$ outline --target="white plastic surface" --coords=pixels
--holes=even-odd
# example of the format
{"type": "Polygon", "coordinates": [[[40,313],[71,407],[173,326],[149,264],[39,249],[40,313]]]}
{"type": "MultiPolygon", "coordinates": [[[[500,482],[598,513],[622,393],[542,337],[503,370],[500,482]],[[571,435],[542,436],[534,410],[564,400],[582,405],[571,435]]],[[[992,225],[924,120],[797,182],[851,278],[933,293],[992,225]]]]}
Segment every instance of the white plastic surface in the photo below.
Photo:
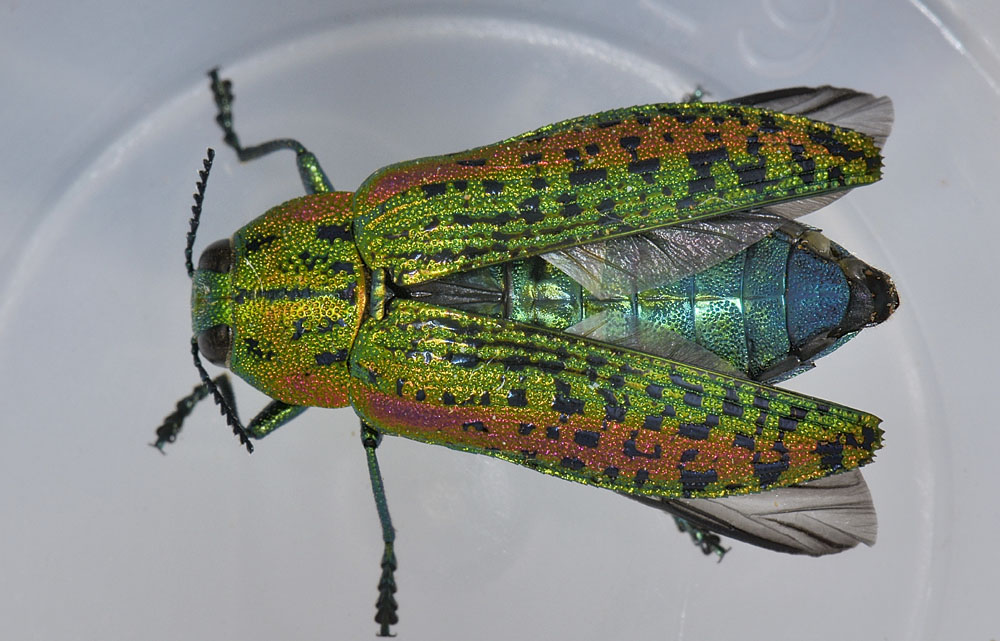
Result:
{"type": "MultiPolygon", "coordinates": [[[[485,458],[388,438],[379,451],[398,539],[400,639],[997,639],[999,394],[996,178],[1000,101],[999,13],[991,3],[811,0],[566,2],[340,2],[323,6],[292,0],[250,10],[219,2],[4,3],[0,8],[0,531],[0,638],[14,640],[371,639],[381,541],[352,410],[311,410],[245,455],[209,402],[199,408],[165,458],[147,446],[161,420],[198,380],[189,355],[189,287],[182,256],[194,182],[206,146],[218,148],[197,250],[301,190],[290,153],[241,166],[220,141],[204,71],[217,64],[235,81],[237,129],[247,144],[274,137],[298,137],[319,156],[336,187],[349,190],[386,163],[477,146],[554,121],[617,106],[677,99],[699,84],[717,99],[785,86],[835,84],[892,96],[897,124],[887,146],[885,178],[805,220],[894,277],[903,302],[895,317],[851,343],[787,386],[879,414],[887,433],[885,448],[866,473],[881,519],[877,546],[818,560],[782,556],[737,543],[721,565],[701,556],[663,515],[619,497],[485,458]]],[[[236,395],[245,418],[266,400],[240,382],[236,395]]]]}

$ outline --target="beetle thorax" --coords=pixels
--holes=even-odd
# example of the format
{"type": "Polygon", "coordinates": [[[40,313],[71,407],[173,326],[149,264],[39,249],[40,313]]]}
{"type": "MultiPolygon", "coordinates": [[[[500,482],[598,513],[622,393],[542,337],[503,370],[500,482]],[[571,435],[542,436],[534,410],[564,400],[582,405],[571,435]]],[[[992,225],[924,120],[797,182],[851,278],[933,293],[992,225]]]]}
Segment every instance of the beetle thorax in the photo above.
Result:
{"type": "MultiPolygon", "coordinates": [[[[268,396],[293,405],[338,407],[347,405],[348,357],[367,301],[367,275],[353,240],[350,204],[352,193],[339,192],[302,197],[279,205],[239,230],[232,240],[233,261],[224,295],[232,332],[228,368],[268,396]]],[[[218,295],[204,297],[210,302],[199,305],[196,292],[194,313],[196,333],[199,329],[199,307],[209,308],[218,295]]]]}

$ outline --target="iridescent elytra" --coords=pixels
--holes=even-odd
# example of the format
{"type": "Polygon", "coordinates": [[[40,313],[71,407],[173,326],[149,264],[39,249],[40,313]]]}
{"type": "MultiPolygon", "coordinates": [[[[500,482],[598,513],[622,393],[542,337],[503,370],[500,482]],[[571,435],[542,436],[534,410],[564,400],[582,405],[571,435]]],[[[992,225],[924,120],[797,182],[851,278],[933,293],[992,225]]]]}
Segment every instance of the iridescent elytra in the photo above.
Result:
{"type": "Polygon", "coordinates": [[[892,119],[889,99],[832,87],[782,90],[719,103],[695,101],[618,109],[564,121],[467,152],[408,161],[377,170],[354,192],[335,191],[315,156],[296,140],[280,139],[245,148],[233,130],[231,84],[211,71],[212,88],[226,142],[244,162],[283,148],[294,150],[306,195],[276,206],[226,239],[207,246],[195,268],[192,253],[212,154],[202,171],[186,253],[192,290],[193,354],[202,382],[158,431],[157,448],[175,439],[195,403],[211,393],[244,445],[265,436],[310,407],[353,407],[358,414],[385,545],[376,619],[384,636],[396,622],[394,536],[374,450],[386,433],[507,460],[554,476],[654,501],[716,500],[805,484],[866,465],[881,444],[880,420],[871,414],[762,383],[794,375],[864,327],[884,320],[899,304],[891,279],[792,219],[881,178],[882,148],[892,119]],[[244,428],[225,374],[211,380],[199,356],[229,369],[274,400],[244,428]],[[713,292],[709,303],[692,293],[687,308],[668,293],[684,278],[713,292]],[[760,299],[759,313],[741,315],[734,331],[732,309],[760,299]],[[743,261],[738,276],[727,276],[722,261],[743,261]],[[759,330],[747,347],[726,338],[759,330]],[[768,258],[773,251],[786,252],[774,272],[768,258]],[[749,350],[764,346],[753,365],[749,350]]]}

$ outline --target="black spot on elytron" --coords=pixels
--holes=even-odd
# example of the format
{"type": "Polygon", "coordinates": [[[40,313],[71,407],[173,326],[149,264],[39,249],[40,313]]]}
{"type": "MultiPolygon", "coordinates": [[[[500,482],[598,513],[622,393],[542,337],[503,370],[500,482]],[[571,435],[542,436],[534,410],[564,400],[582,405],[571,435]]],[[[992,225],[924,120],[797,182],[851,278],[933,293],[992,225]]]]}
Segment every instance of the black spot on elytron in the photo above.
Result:
{"type": "MultiPolygon", "coordinates": [[[[776,452],[783,455],[787,455],[789,451],[782,441],[779,440],[774,443],[771,449],[776,452]]],[[[782,456],[782,460],[788,460],[788,456],[782,456]]]]}
{"type": "Polygon", "coordinates": [[[829,470],[836,470],[843,466],[843,444],[836,442],[818,444],[813,453],[821,455],[820,462],[823,468],[829,470]]]}
{"type": "Polygon", "coordinates": [[[531,187],[536,190],[542,190],[547,189],[548,183],[546,179],[541,177],[534,177],[531,182],[531,187]]]}
{"type": "Polygon", "coordinates": [[[516,407],[525,407],[528,403],[526,396],[526,389],[510,389],[507,395],[507,401],[509,406],[516,407]]]}
{"type": "Polygon", "coordinates": [[[553,440],[558,440],[560,435],[559,427],[555,426],[550,426],[546,428],[546,438],[553,440]]]}
{"type": "Polygon", "coordinates": [[[704,393],[704,389],[701,384],[688,382],[688,381],[678,374],[670,374],[670,379],[672,383],[686,390],[700,394],[704,393]]]}
{"type": "Polygon", "coordinates": [[[618,477],[619,473],[619,469],[613,466],[609,466],[604,469],[604,475],[612,482],[616,481],[618,477]]]}
{"type": "Polygon", "coordinates": [[[721,134],[718,132],[704,132],[703,135],[707,142],[719,142],[721,139],[721,134]]]}
{"type": "Polygon", "coordinates": [[[701,424],[681,423],[678,427],[678,434],[685,437],[696,440],[704,440],[708,438],[710,433],[710,429],[707,425],[701,424]]]}
{"type": "Polygon", "coordinates": [[[521,159],[521,163],[527,165],[536,164],[542,161],[544,155],[540,152],[536,152],[523,155],[521,159]]]}
{"type": "Polygon", "coordinates": [[[651,159],[637,160],[629,163],[628,170],[630,173],[643,174],[652,173],[659,170],[660,166],[660,158],[649,158],[651,159]]]}
{"type": "Polygon", "coordinates": [[[766,166],[762,166],[743,169],[738,169],[739,183],[741,187],[755,187],[759,190],[764,189],[766,178],[766,166]]]}
{"type": "Polygon", "coordinates": [[[690,493],[703,491],[707,485],[718,482],[718,473],[714,470],[699,471],[685,470],[680,470],[680,479],[684,493],[690,493]]]}
{"type": "Polygon", "coordinates": [[[874,428],[866,426],[862,428],[862,441],[860,444],[853,434],[846,434],[846,444],[852,447],[857,447],[870,452],[876,440],[877,434],[874,428]]]}
{"type": "Polygon", "coordinates": [[[322,225],[317,227],[316,236],[318,240],[324,240],[332,244],[338,241],[349,241],[353,240],[353,234],[351,225],[322,225]]]}
{"type": "Polygon", "coordinates": [[[479,420],[473,421],[467,421],[462,424],[463,431],[467,431],[472,430],[483,433],[488,433],[488,429],[483,422],[479,420]]]}
{"type": "Polygon", "coordinates": [[[341,362],[346,361],[348,354],[347,349],[341,349],[334,352],[323,352],[315,355],[315,361],[318,366],[326,366],[331,365],[337,362],[341,362]]]}
{"type": "Polygon", "coordinates": [[[600,433],[598,432],[586,430],[577,430],[574,434],[574,442],[583,447],[594,448],[598,447],[600,439],[600,433]]]}
{"type": "Polygon", "coordinates": [[[623,422],[626,416],[627,410],[625,407],[619,406],[605,405],[605,421],[623,422]]]}
{"type": "Polygon", "coordinates": [[[527,357],[519,355],[511,355],[500,360],[500,362],[507,370],[514,371],[522,371],[530,364],[530,360],[527,357]]]}
{"type": "Polygon", "coordinates": [[[827,179],[831,182],[836,182],[841,185],[845,184],[845,181],[842,168],[838,166],[835,166],[828,169],[827,175],[827,179]]]}
{"type": "Polygon", "coordinates": [[[761,144],[757,135],[752,135],[747,137],[746,152],[750,155],[756,156],[760,155],[761,144]]]}
{"type": "Polygon", "coordinates": [[[636,114],[635,119],[636,123],[644,126],[648,126],[652,121],[651,117],[645,114],[636,114]]]}
{"type": "Polygon", "coordinates": [[[612,120],[605,121],[598,123],[598,128],[609,128],[617,126],[623,122],[619,119],[614,119],[612,120]]]}
{"type": "Polygon", "coordinates": [[[759,396],[755,396],[753,402],[753,406],[758,409],[767,410],[770,408],[770,404],[769,400],[765,397],[759,396]]]}
{"type": "Polygon", "coordinates": [[[718,416],[714,414],[706,414],[705,424],[711,427],[716,427],[720,424],[720,420],[718,416]]]}
{"type": "Polygon", "coordinates": [[[569,181],[572,186],[580,186],[603,181],[607,179],[607,169],[603,168],[590,169],[574,171],[569,174],[569,181]]]}
{"type": "Polygon", "coordinates": [[[687,196],[677,201],[676,207],[680,210],[696,207],[697,201],[691,196],[687,196]]]}
{"type": "Polygon", "coordinates": [[[637,136],[624,136],[619,139],[620,146],[631,155],[633,161],[637,161],[638,157],[637,150],[641,142],[641,138],[637,136]]]}
{"type": "Polygon", "coordinates": [[[447,183],[443,182],[439,182],[437,183],[433,183],[422,185],[421,188],[427,198],[446,194],[447,183]]]}
{"type": "Polygon", "coordinates": [[[582,399],[574,398],[570,397],[571,387],[567,382],[556,380],[555,385],[556,389],[555,398],[552,404],[553,410],[565,415],[578,414],[582,414],[585,404],[582,399]]]}
{"type": "Polygon", "coordinates": [[[605,198],[596,204],[595,208],[598,212],[605,213],[612,210],[615,206],[616,203],[614,199],[610,198],[605,198]]]}
{"type": "Polygon", "coordinates": [[[625,384],[625,377],[619,374],[609,376],[608,381],[611,386],[615,388],[622,388],[625,384]]]}
{"type": "Polygon", "coordinates": [[[480,398],[479,405],[485,407],[490,406],[491,402],[490,396],[489,392],[484,392],[480,398]]]}
{"type": "Polygon", "coordinates": [[[656,431],[660,431],[662,427],[663,417],[658,415],[647,415],[645,418],[643,428],[649,430],[656,431]]]}
{"type": "Polygon", "coordinates": [[[562,212],[561,212],[563,216],[568,217],[572,217],[577,215],[582,212],[582,207],[575,203],[569,203],[563,206],[562,212]]]}
{"type": "Polygon", "coordinates": [[[565,368],[565,363],[553,360],[541,360],[534,364],[536,368],[548,374],[552,374],[552,375],[561,373],[565,368]]]}
{"type": "Polygon", "coordinates": [[[762,463],[753,463],[754,474],[759,480],[760,486],[765,487],[772,485],[778,481],[782,473],[788,469],[789,465],[787,462],[779,461],[780,462],[762,463]]]}
{"type": "Polygon", "coordinates": [[[665,196],[672,196],[673,192],[671,188],[669,186],[665,185],[661,187],[661,193],[665,196]]]}
{"type": "Polygon", "coordinates": [[[573,457],[564,457],[560,463],[562,467],[572,470],[577,471],[581,470],[585,467],[585,463],[581,460],[577,458],[573,457]]]}
{"type": "Polygon", "coordinates": [[[529,224],[538,222],[544,219],[544,215],[539,210],[540,198],[537,194],[521,202],[518,207],[522,218],[529,224]]]}
{"type": "Polygon", "coordinates": [[[830,406],[824,403],[817,403],[817,410],[821,413],[826,413],[830,412],[830,406]]]}
{"type": "Polygon", "coordinates": [[[674,142],[674,138],[670,132],[666,132],[662,134],[662,136],[663,140],[667,143],[672,143],[674,142]]]}
{"type": "Polygon", "coordinates": [[[481,182],[486,195],[497,195],[501,194],[504,188],[504,184],[502,182],[494,180],[485,180],[481,182]]]}
{"type": "Polygon", "coordinates": [[[404,381],[403,379],[397,379],[396,384],[396,393],[398,396],[402,396],[404,381]]]}
{"type": "Polygon", "coordinates": [[[695,152],[688,152],[686,155],[691,166],[696,168],[700,166],[709,166],[715,163],[729,160],[728,148],[724,146],[708,150],[695,152]]]}
{"type": "Polygon", "coordinates": [[[795,431],[798,426],[798,421],[794,419],[790,418],[783,417],[779,417],[778,422],[778,429],[784,431],[795,431]]]}
{"type": "Polygon", "coordinates": [[[465,191],[468,186],[468,181],[464,180],[456,180],[451,183],[457,191],[465,191]]]}
{"type": "Polygon", "coordinates": [[[256,252],[270,245],[281,237],[275,234],[271,234],[260,237],[248,239],[245,243],[244,248],[247,252],[256,252]]]}
{"type": "Polygon", "coordinates": [[[752,451],[755,449],[755,440],[752,438],[741,434],[737,434],[734,436],[733,447],[740,447],[752,451]]]}
{"type": "Polygon", "coordinates": [[[457,353],[447,354],[447,358],[452,365],[467,368],[472,368],[478,365],[480,361],[479,357],[474,354],[457,353]]]}
{"type": "Polygon", "coordinates": [[[596,367],[601,367],[606,366],[608,362],[606,358],[602,356],[595,354],[588,354],[585,358],[586,364],[596,367]]]}
{"type": "Polygon", "coordinates": [[[475,158],[473,159],[468,159],[460,160],[456,161],[456,164],[466,167],[478,167],[487,165],[487,160],[484,158],[475,158]]]}
{"type": "Polygon", "coordinates": [[[688,182],[688,191],[689,195],[692,195],[708,191],[713,191],[716,187],[716,179],[712,176],[708,176],[689,181],[688,182]]]}
{"type": "Polygon", "coordinates": [[[693,392],[685,392],[684,398],[683,400],[685,404],[694,407],[702,407],[703,398],[701,395],[693,392]]]}
{"type": "Polygon", "coordinates": [[[680,123],[685,125],[689,125],[693,123],[697,120],[697,115],[693,114],[686,113],[682,113],[675,116],[675,120],[680,123]]]}
{"type": "Polygon", "coordinates": [[[680,457],[680,462],[689,462],[695,460],[699,452],[699,449],[688,449],[683,451],[680,457]]]}
{"type": "Polygon", "coordinates": [[[634,479],[635,486],[641,488],[648,480],[650,475],[648,470],[644,469],[639,469],[636,473],[634,479]]]}
{"type": "Polygon", "coordinates": [[[798,420],[801,420],[806,418],[808,411],[804,408],[798,406],[790,406],[790,410],[791,418],[798,420]]]}
{"type": "Polygon", "coordinates": [[[447,405],[455,405],[456,401],[455,396],[451,393],[446,391],[441,395],[442,404],[447,405]]]}
{"type": "Polygon", "coordinates": [[[421,389],[415,393],[415,400],[423,402],[426,398],[426,394],[425,390],[421,389]]]}
{"type": "Polygon", "coordinates": [[[581,155],[579,149],[573,148],[564,149],[564,155],[566,159],[575,162],[581,161],[581,155]]]}
{"type": "Polygon", "coordinates": [[[600,152],[600,148],[598,144],[594,143],[590,143],[585,146],[585,151],[590,155],[595,155],[600,152]]]}
{"type": "Polygon", "coordinates": [[[623,454],[631,458],[646,458],[652,460],[660,459],[662,455],[662,448],[660,444],[654,444],[652,452],[644,452],[639,450],[637,446],[636,439],[638,435],[638,431],[633,431],[630,438],[625,441],[623,445],[623,454]]]}
{"type": "MultiPolygon", "coordinates": [[[[342,273],[351,274],[355,274],[354,264],[346,261],[334,261],[329,266],[326,273],[333,275],[342,273]]],[[[324,261],[327,257],[323,257],[324,261]]]]}
{"type": "Polygon", "coordinates": [[[291,340],[299,340],[306,332],[304,325],[308,318],[298,318],[294,323],[293,327],[294,331],[291,340]]]}
{"type": "Polygon", "coordinates": [[[760,124],[758,130],[762,133],[779,133],[784,129],[776,123],[772,114],[766,113],[761,114],[760,124]]]}
{"type": "Polygon", "coordinates": [[[524,436],[529,435],[536,427],[533,423],[525,423],[523,422],[519,424],[518,433],[524,436]]]}
{"type": "Polygon", "coordinates": [[[646,390],[647,395],[653,398],[658,399],[662,399],[662,393],[664,388],[662,385],[652,384],[647,385],[646,390]]]}

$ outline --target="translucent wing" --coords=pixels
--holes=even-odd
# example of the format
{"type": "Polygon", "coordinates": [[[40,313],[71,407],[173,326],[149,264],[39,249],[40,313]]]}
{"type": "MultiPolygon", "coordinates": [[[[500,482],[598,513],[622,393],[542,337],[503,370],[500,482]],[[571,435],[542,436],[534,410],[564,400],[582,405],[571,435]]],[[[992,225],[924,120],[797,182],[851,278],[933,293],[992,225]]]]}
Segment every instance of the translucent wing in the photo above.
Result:
{"type": "Polygon", "coordinates": [[[873,545],[877,535],[877,519],[869,491],[860,471],[854,470],[840,474],[759,494],[695,500],[640,496],[629,497],[686,520],[697,527],[766,548],[787,553],[820,556],[840,552],[862,543],[873,545]]]}

